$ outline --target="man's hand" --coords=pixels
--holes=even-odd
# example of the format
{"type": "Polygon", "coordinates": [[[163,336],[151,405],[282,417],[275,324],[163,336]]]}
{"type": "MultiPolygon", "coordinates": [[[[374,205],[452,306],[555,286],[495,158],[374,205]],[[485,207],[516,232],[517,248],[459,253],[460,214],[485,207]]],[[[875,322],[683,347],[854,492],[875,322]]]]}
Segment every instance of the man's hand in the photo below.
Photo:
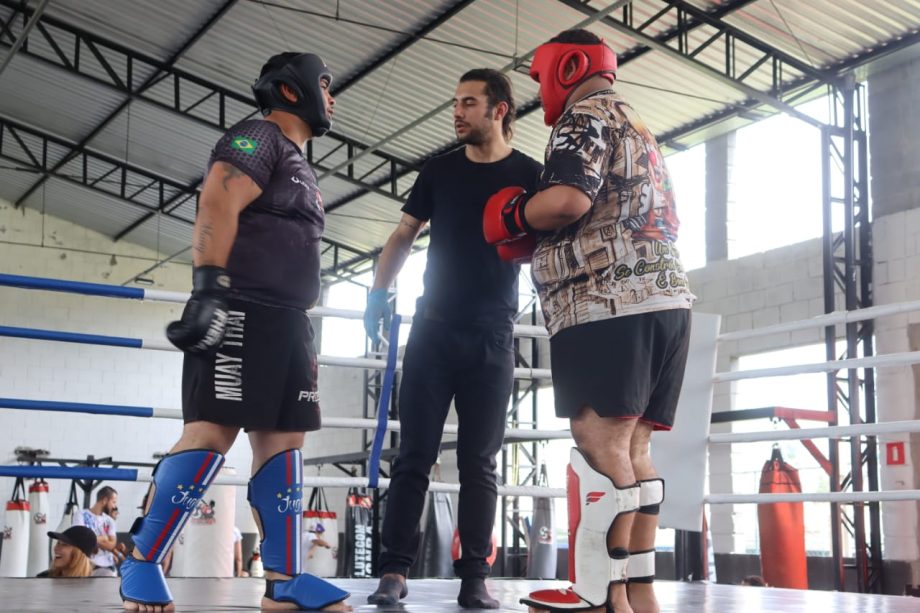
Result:
{"type": "Polygon", "coordinates": [[[533,229],[528,225],[524,216],[525,207],[531,196],[521,187],[506,187],[493,194],[487,201],[483,214],[483,231],[486,242],[492,245],[496,245],[520,238],[526,234],[532,233],[533,229]]]}
{"type": "Polygon", "coordinates": [[[193,354],[205,354],[216,350],[222,341],[225,333],[228,311],[226,296],[230,288],[230,279],[224,268],[216,266],[199,266],[193,270],[193,289],[192,294],[184,309],[180,320],[169,323],[166,333],[171,343],[181,350],[193,354]]]}
{"type": "Polygon", "coordinates": [[[370,291],[364,316],[364,323],[366,332],[369,338],[374,342],[379,341],[379,329],[382,321],[384,334],[388,331],[392,314],[388,301],[388,290],[384,288],[378,288],[370,291]]]}

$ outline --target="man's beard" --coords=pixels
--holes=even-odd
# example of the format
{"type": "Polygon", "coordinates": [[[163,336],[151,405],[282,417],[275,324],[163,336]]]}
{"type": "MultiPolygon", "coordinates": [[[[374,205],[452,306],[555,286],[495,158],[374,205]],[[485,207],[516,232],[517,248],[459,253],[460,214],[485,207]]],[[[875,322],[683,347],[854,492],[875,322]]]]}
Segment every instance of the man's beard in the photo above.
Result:
{"type": "Polygon", "coordinates": [[[458,141],[463,144],[476,146],[484,144],[487,140],[485,132],[483,130],[475,129],[471,126],[467,132],[467,134],[459,138],[458,141]]]}

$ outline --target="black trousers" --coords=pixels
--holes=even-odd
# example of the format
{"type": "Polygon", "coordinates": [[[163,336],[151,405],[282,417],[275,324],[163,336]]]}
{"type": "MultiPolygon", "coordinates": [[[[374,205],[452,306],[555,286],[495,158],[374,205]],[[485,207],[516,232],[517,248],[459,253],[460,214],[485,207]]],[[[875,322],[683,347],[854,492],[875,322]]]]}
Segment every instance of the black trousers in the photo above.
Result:
{"type": "Polygon", "coordinates": [[[444,424],[452,399],[455,403],[459,427],[457,453],[460,486],[458,520],[462,557],[454,563],[455,572],[460,578],[488,576],[491,571],[486,559],[490,553],[497,498],[496,455],[502,445],[508,404],[513,383],[514,354],[512,324],[495,329],[464,326],[416,317],[413,323],[404,358],[399,400],[401,435],[399,454],[393,469],[381,536],[383,548],[378,572],[406,575],[418,552],[420,519],[429,483],[428,475],[438,456],[444,424]]]}

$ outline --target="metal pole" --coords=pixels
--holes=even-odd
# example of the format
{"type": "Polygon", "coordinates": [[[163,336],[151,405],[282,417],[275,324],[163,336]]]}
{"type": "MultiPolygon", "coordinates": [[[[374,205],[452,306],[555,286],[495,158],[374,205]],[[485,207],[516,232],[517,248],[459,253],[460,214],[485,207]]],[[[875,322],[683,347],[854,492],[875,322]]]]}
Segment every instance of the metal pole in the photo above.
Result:
{"type": "Polygon", "coordinates": [[[10,63],[15,55],[26,41],[31,31],[38,22],[42,15],[49,1],[50,0],[41,0],[40,4],[27,23],[17,39],[11,47],[0,65],[0,76],[10,63]]]}

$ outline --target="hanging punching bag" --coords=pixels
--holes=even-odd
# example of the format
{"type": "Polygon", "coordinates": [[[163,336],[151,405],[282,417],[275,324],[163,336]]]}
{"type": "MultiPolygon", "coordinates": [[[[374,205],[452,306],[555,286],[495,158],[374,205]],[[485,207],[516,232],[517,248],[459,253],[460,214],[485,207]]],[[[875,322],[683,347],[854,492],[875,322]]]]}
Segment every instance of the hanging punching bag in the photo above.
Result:
{"type": "Polygon", "coordinates": [[[29,500],[31,516],[27,576],[32,577],[49,568],[50,556],[50,539],[47,534],[49,530],[48,522],[49,498],[49,484],[43,480],[35,480],[29,488],[29,500]]]}
{"type": "Polygon", "coordinates": [[[529,545],[527,563],[527,579],[555,579],[557,570],[557,546],[555,535],[553,499],[546,497],[534,498],[534,509],[533,520],[529,535],[529,545]]]}
{"type": "Polygon", "coordinates": [[[0,555],[0,577],[27,577],[30,528],[30,506],[26,497],[22,479],[17,479],[11,500],[7,502],[5,518],[2,534],[3,543],[0,555]]]}
{"type": "MultiPolygon", "coordinates": [[[[803,502],[783,502],[779,503],[759,503],[758,508],[762,570],[762,574],[768,585],[775,587],[808,589],[803,502]]],[[[760,484],[760,493],[802,493],[797,469],[784,462],[778,446],[774,446],[772,456],[763,467],[760,484]]]]}
{"type": "Polygon", "coordinates": [[[453,571],[451,551],[452,539],[454,531],[453,510],[452,502],[448,493],[444,492],[429,492],[429,501],[420,551],[417,562],[415,572],[413,576],[421,578],[429,577],[442,578],[454,576],[453,571]]]}
{"type": "MultiPolygon", "coordinates": [[[[532,579],[555,579],[557,571],[557,545],[555,537],[554,512],[553,499],[548,497],[534,497],[533,521],[528,532],[528,551],[526,577],[532,579]]],[[[541,463],[539,478],[536,485],[544,487],[549,486],[546,465],[541,463]]]]}

